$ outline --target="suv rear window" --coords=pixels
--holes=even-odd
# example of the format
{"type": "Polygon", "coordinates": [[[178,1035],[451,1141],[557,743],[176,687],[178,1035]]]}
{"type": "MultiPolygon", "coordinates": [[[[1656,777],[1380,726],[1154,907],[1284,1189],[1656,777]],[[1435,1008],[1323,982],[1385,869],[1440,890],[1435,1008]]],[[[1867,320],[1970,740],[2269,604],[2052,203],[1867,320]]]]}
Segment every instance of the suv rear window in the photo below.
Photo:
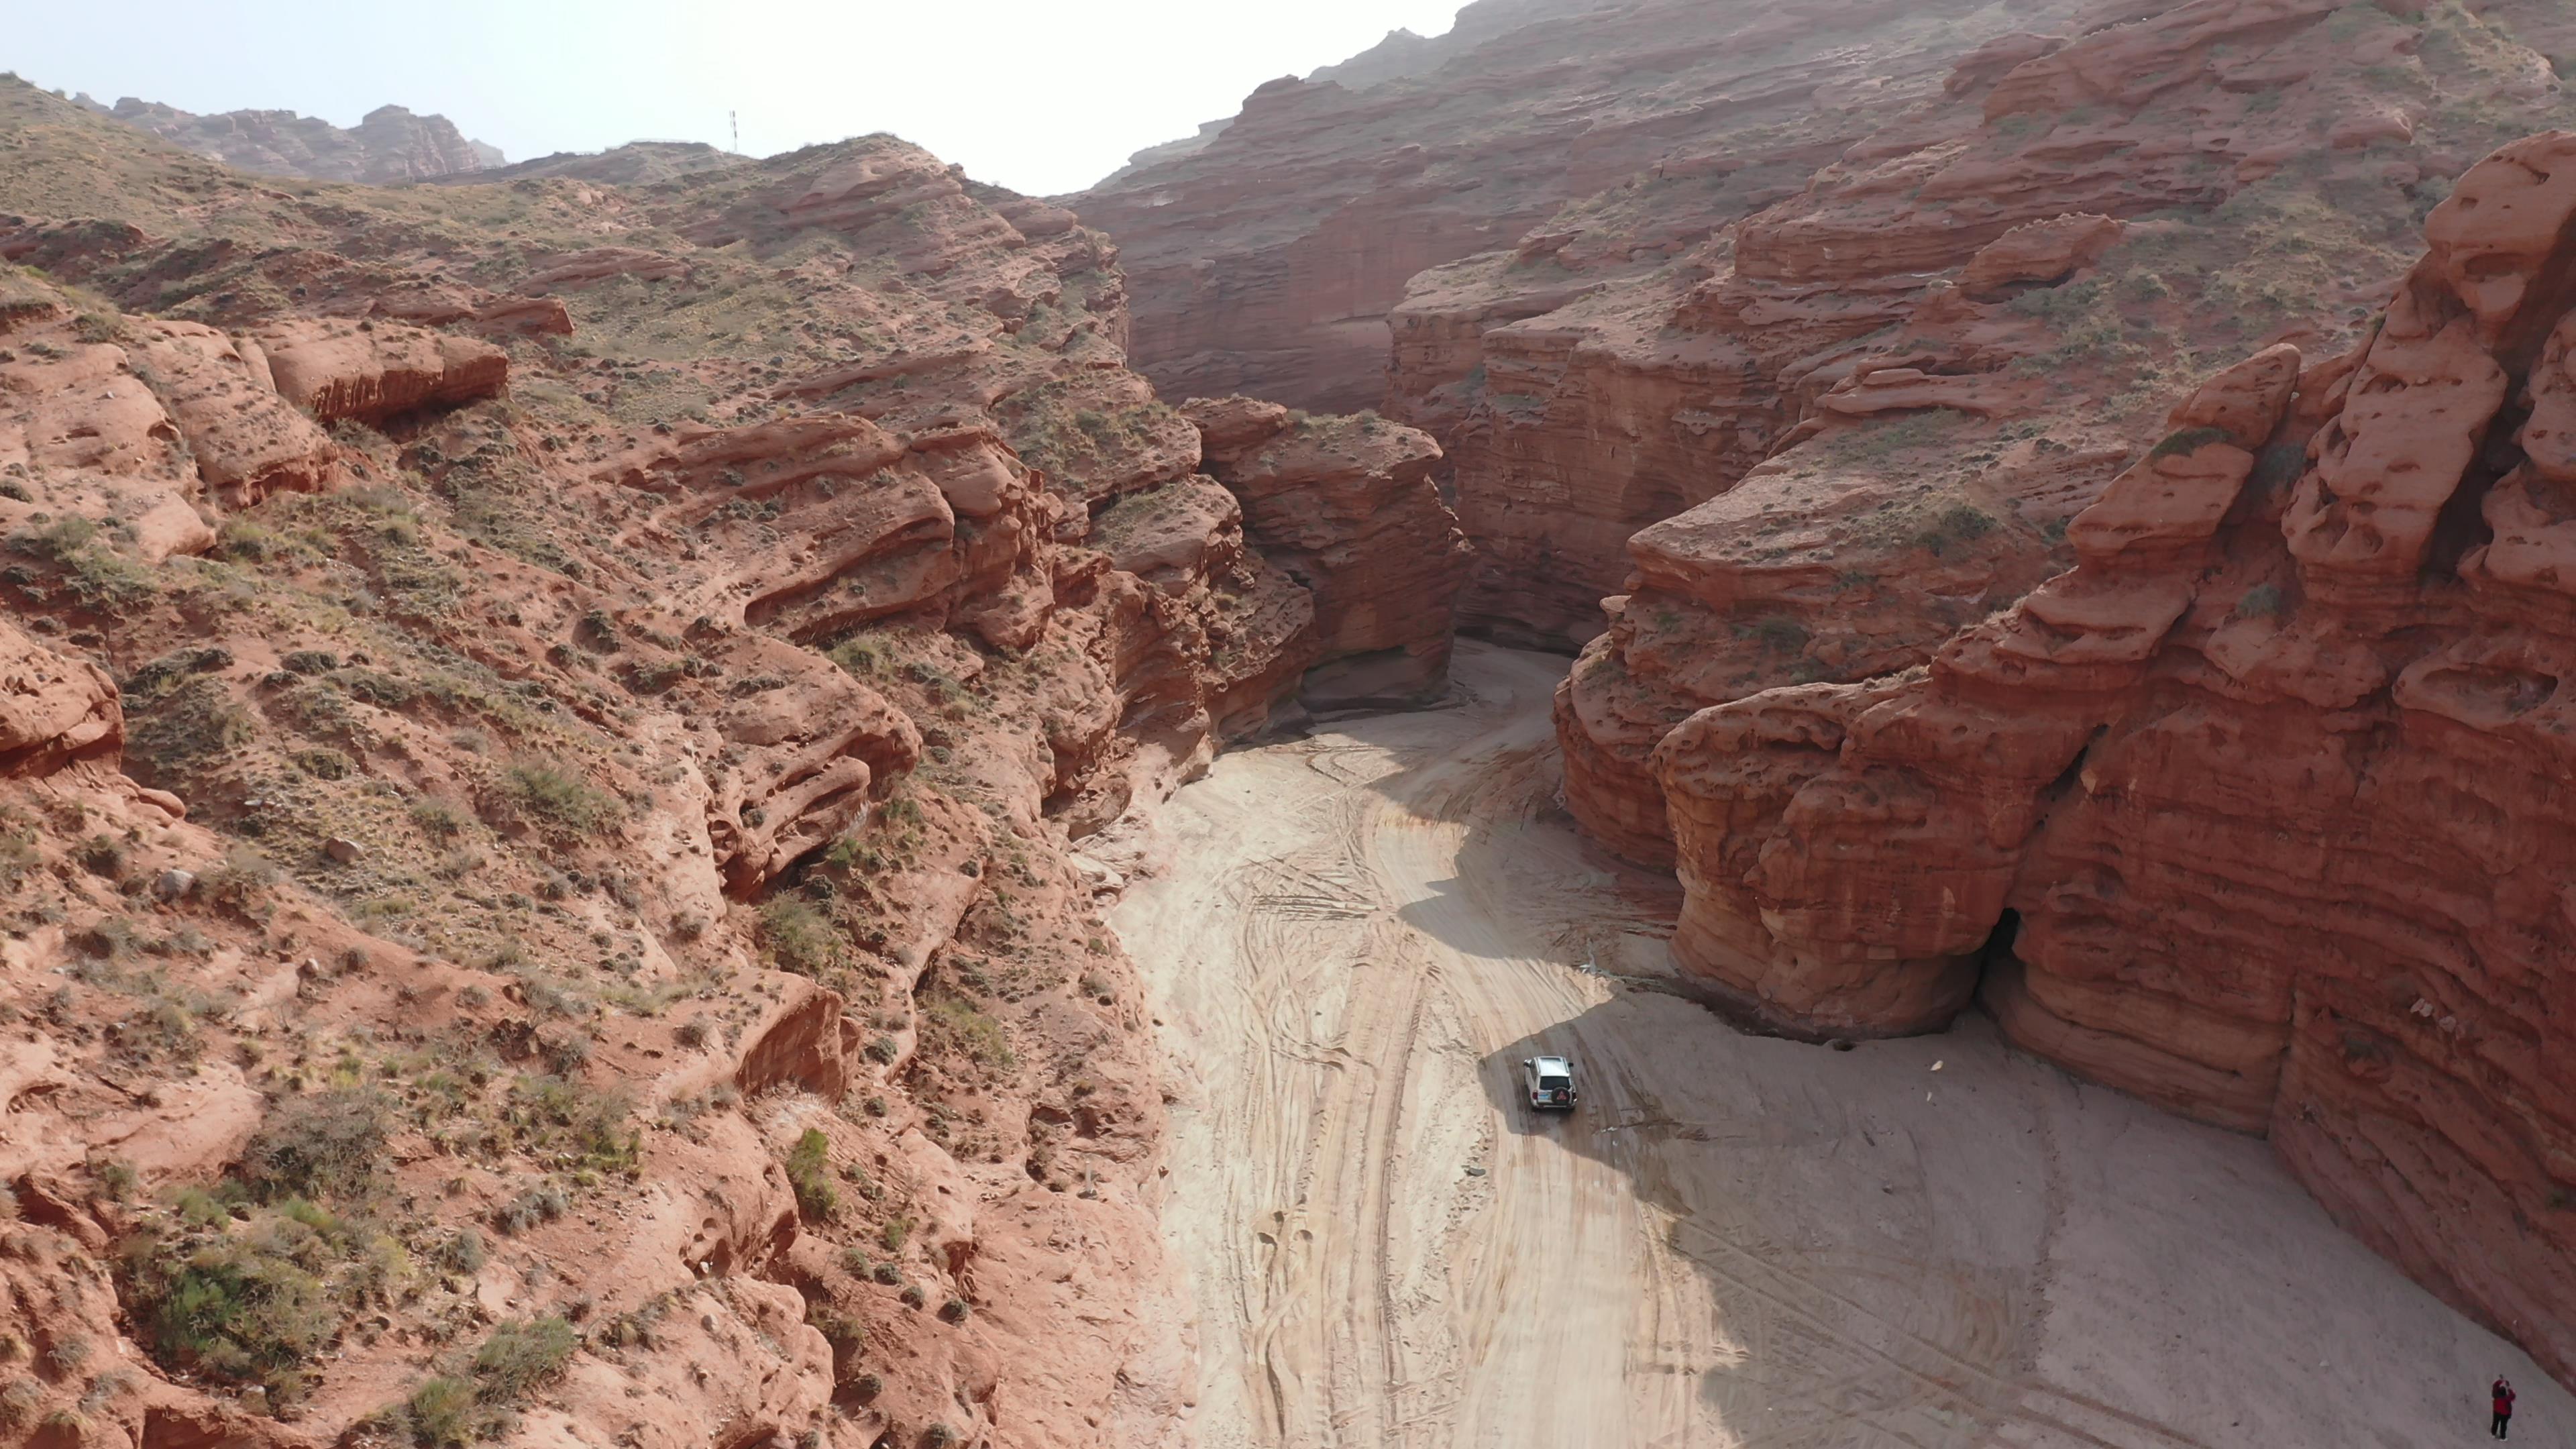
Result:
{"type": "Polygon", "coordinates": [[[1571,1082],[1569,1077],[1558,1075],[1544,1075],[1539,1078],[1539,1086],[1541,1090],[1552,1091],[1570,1088],[1571,1082]]]}

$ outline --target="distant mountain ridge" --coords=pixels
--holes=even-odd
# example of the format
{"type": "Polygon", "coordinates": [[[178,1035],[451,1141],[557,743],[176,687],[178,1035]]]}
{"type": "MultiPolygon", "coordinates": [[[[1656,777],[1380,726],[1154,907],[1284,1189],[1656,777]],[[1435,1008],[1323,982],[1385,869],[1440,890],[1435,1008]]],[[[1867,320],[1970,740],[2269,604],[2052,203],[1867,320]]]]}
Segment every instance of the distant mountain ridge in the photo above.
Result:
{"type": "Polygon", "coordinates": [[[507,160],[499,148],[468,138],[443,114],[418,115],[399,105],[379,106],[351,129],[286,110],[240,110],[204,116],[129,96],[108,106],[83,93],[73,98],[77,104],[150,132],[175,145],[247,171],[324,180],[382,184],[450,177],[502,166],[507,160]]]}

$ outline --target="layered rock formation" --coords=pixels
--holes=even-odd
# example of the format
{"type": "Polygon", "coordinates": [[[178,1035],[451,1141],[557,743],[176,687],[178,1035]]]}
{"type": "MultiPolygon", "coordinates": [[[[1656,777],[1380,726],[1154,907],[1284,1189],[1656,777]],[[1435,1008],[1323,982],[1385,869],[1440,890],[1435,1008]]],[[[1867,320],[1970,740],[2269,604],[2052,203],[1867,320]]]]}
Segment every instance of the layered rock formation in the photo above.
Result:
{"type": "Polygon", "coordinates": [[[340,128],[320,119],[280,110],[243,110],[204,116],[128,96],[106,107],[83,95],[77,102],[170,143],[245,171],[325,180],[385,184],[450,177],[504,164],[500,150],[468,139],[443,115],[419,116],[401,106],[386,105],[366,114],[355,128],[340,128]]]}
{"type": "Polygon", "coordinates": [[[1938,1026],[1976,986],[2014,1041],[2080,1072],[2214,1122],[2264,1133],[2339,1219],[2447,1298],[2519,1340],[2561,1375],[2576,1369],[2571,1263],[2576,1107],[2551,1045],[2576,1006],[2576,929],[2563,868],[2576,835],[2565,681],[2576,677],[2575,457],[2564,443],[2576,409],[2576,134],[2517,141],[2468,171],[2425,223],[2429,249],[2361,345],[2326,359],[2278,345],[2213,378],[2172,413],[2167,437],[2117,478],[2067,530],[2079,564],[2012,608],[1946,642],[1928,669],[1861,684],[1779,688],[1697,712],[1656,749],[1688,899],[1675,957],[1753,1013],[1802,1033],[1858,1033],[1938,1026]]]}
{"type": "Polygon", "coordinates": [[[1376,417],[1317,418],[1253,399],[1235,397],[1187,402],[1182,411],[1199,428],[1212,474],[1243,502],[1246,534],[1272,562],[1313,593],[1321,664],[1305,676],[1300,693],[1309,704],[1330,708],[1417,701],[1444,691],[1457,599],[1471,551],[1428,477],[1441,452],[1430,436],[1376,417]]]}
{"type": "Polygon", "coordinates": [[[1608,8],[1593,0],[1479,0],[1439,39],[1395,38],[1347,66],[1265,84],[1221,130],[1138,161],[1067,204],[1119,239],[1135,288],[1138,366],[1169,395],[1247,392],[1307,407],[1351,411],[1381,403],[1389,316],[1418,271],[1512,246],[1527,232],[1595,230],[1559,210],[1634,177],[1636,188],[1610,202],[1626,225],[1617,259],[1675,256],[1732,219],[1795,190],[1812,170],[1940,80],[1950,57],[2003,27],[2003,11],[1962,3],[1904,7],[1854,0],[1751,9],[1668,0],[1608,8]]]}
{"type": "MultiPolygon", "coordinates": [[[[1782,683],[1858,680],[1921,663],[1953,632],[2012,601],[2066,562],[2065,523],[2160,434],[2164,397],[2223,356],[2279,339],[2318,353],[2343,347],[2409,259],[2402,238],[2511,115],[2542,127],[2568,109],[2538,56],[2458,8],[2409,15],[2312,3],[2254,6],[2195,2],[2100,7],[2061,35],[2002,38],[1961,60],[1941,91],[1821,171],[1799,195],[1759,213],[1691,258],[1524,321],[1476,325],[1486,380],[1422,390],[1457,442],[1459,511],[1481,555],[1466,617],[1484,627],[1581,633],[1577,595],[1598,591],[1611,603],[1559,703],[1571,809],[1598,837],[1632,859],[1672,859],[1648,754],[1691,711],[1782,683]],[[1590,490],[1566,486],[1598,454],[1654,460],[1590,490]],[[1670,515],[1671,491],[1686,486],[1716,495],[1670,515]],[[1599,544],[1634,528],[1619,555],[1599,544]]],[[[1498,257],[1423,279],[1421,333],[1448,337],[1477,297],[1506,296],[1521,265],[1498,257]]],[[[1438,383],[1457,361],[1409,363],[1399,369],[1438,383]]],[[[1543,272],[1522,285],[1563,290],[1543,272]]]]}
{"type": "Polygon", "coordinates": [[[1369,419],[1325,419],[1225,460],[1245,498],[1202,473],[1202,433],[1124,365],[1125,290],[1111,247],[1062,210],[980,186],[888,137],[630,187],[564,171],[514,180],[506,230],[470,188],[277,190],[13,82],[0,82],[0,257],[0,323],[0,926],[0,1443],[413,1444],[515,1434],[528,1442],[1136,1444],[1179,1434],[1190,1389],[1153,1223],[1162,1123],[1132,972],[1099,916],[1118,874],[1076,851],[1290,702],[1328,653],[1431,682],[1446,635],[1432,616],[1456,551],[1420,435],[1369,419]],[[1396,525],[1432,551],[1401,599],[1382,593],[1396,525]]]}

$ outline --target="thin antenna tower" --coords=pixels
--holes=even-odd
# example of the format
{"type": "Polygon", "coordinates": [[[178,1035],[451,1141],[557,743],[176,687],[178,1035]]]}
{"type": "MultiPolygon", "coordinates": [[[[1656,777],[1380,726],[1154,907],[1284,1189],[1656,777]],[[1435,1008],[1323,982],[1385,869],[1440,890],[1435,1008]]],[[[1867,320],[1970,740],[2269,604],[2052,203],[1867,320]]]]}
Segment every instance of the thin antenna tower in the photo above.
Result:
{"type": "Polygon", "coordinates": [[[729,110],[729,121],[731,125],[732,137],[732,149],[735,155],[741,154],[739,132],[738,111],[729,110]]]}

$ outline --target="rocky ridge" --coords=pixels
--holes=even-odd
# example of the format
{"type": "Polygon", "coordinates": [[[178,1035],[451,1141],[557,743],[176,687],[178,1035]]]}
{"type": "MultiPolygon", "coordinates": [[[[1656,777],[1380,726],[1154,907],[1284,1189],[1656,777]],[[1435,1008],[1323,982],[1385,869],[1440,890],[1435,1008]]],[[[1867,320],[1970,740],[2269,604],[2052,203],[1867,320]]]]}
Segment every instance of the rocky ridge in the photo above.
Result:
{"type": "Polygon", "coordinates": [[[497,148],[469,140],[444,115],[417,115],[402,106],[386,105],[366,114],[354,128],[340,128],[320,119],[280,110],[241,110],[205,116],[128,96],[108,107],[83,94],[74,102],[239,170],[320,180],[385,184],[450,177],[502,166],[505,158],[497,148]]]}
{"type": "MultiPolygon", "coordinates": [[[[1247,504],[1202,472],[1202,433],[1124,365],[1125,294],[1112,248],[1062,210],[983,187],[890,137],[626,187],[571,175],[393,190],[251,179],[14,82],[0,89],[0,509],[8,708],[0,711],[0,1276],[0,1442],[134,1444],[908,1442],[925,1435],[1031,1444],[1164,1442],[1186,1423],[1187,1365],[1154,1228],[1162,1118],[1133,973],[1098,914],[1121,885],[1121,819],[1293,704],[1311,667],[1370,628],[1246,541],[1247,504]]],[[[1421,441],[1388,425],[1318,420],[1385,448],[1266,481],[1255,515],[1327,520],[1348,489],[1439,523],[1421,441]]]]}

